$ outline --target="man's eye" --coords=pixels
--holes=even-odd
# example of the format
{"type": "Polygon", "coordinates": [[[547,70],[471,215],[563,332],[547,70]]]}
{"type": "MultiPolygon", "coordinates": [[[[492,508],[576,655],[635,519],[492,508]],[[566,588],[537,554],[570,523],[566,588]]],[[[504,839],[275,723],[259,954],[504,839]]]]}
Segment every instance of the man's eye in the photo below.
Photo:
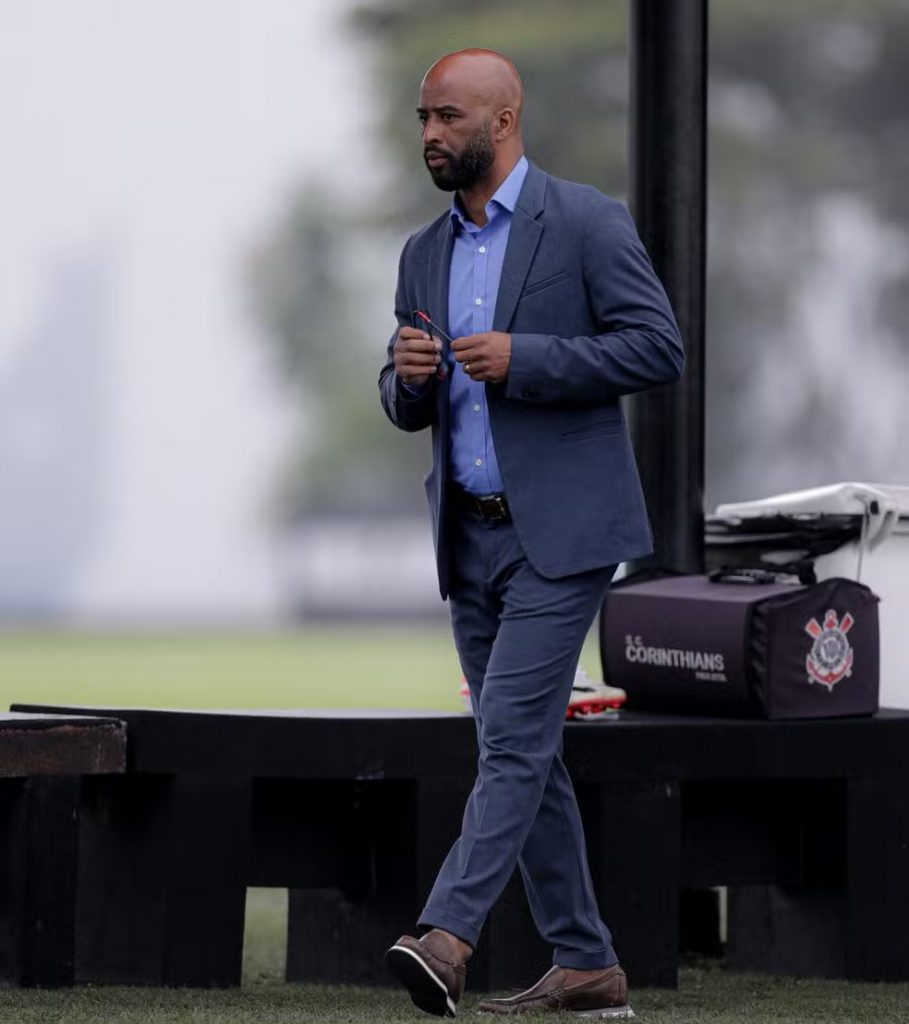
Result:
{"type": "Polygon", "coordinates": [[[441,119],[442,117],[443,122],[448,123],[452,122],[455,118],[455,114],[447,112],[441,114],[441,119]]]}

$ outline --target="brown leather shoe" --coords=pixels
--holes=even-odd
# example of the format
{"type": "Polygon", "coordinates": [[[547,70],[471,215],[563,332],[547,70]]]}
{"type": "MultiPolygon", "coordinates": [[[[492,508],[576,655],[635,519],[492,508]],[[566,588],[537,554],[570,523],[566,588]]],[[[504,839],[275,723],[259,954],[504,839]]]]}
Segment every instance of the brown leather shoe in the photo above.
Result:
{"type": "Polygon", "coordinates": [[[457,1005],[463,990],[466,973],[466,961],[458,961],[458,949],[450,937],[434,928],[419,940],[409,936],[403,936],[385,953],[385,962],[390,971],[408,990],[415,1005],[428,1013],[442,1017],[455,1017],[457,1005]]]}
{"type": "Polygon", "coordinates": [[[571,971],[570,976],[563,967],[555,966],[540,979],[533,987],[510,998],[484,1000],[479,1007],[480,1012],[504,1014],[553,1011],[572,1012],[581,1017],[604,1019],[629,1019],[635,1015],[628,1003],[628,987],[624,971],[617,965],[598,971],[571,971]]]}

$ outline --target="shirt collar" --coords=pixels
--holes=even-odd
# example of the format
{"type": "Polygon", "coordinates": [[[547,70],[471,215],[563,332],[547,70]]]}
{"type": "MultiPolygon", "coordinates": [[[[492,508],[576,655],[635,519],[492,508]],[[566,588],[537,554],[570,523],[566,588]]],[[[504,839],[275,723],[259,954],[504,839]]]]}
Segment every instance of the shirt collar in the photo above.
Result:
{"type": "MultiPolygon", "coordinates": [[[[512,170],[488,202],[486,206],[487,216],[491,221],[496,211],[492,208],[494,204],[509,212],[513,213],[528,170],[528,160],[523,154],[512,170]]],[[[457,193],[452,199],[451,218],[457,228],[465,224],[465,215],[457,193]]]]}

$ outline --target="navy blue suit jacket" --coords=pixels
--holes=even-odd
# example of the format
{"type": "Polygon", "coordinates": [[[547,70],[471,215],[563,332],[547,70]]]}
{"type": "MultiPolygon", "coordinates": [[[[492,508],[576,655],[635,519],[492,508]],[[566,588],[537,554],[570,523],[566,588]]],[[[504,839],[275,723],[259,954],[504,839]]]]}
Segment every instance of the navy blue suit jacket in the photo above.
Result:
{"type": "MultiPolygon", "coordinates": [[[[554,178],[531,164],[513,215],[492,328],[512,334],[511,364],[506,381],[486,386],[490,423],[505,491],[519,539],[533,568],[544,577],[556,578],[644,556],[652,551],[652,540],[630,440],[619,401],[622,395],[678,379],[684,363],[681,339],[670,305],[625,207],[594,188],[554,178]]],[[[379,379],[382,404],[391,421],[406,432],[432,428],[432,467],[426,479],[442,596],[448,593],[450,554],[447,518],[449,380],[432,382],[418,397],[405,390],[393,366],[394,331],[379,379]]],[[[398,325],[410,325],[413,310],[425,309],[446,332],[453,232],[448,211],[408,239],[401,256],[395,306],[398,325]]]]}

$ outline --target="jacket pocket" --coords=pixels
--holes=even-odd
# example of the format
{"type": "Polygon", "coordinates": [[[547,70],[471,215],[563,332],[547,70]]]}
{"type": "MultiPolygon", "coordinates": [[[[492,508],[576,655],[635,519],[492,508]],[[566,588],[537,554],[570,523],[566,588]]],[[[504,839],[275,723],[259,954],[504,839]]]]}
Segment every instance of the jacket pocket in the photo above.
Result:
{"type": "Polygon", "coordinates": [[[557,284],[567,279],[569,274],[565,271],[562,271],[536,281],[529,282],[521,292],[521,299],[537,293],[557,284]]]}
{"type": "Polygon", "coordinates": [[[578,441],[594,437],[606,436],[621,433],[624,429],[624,423],[622,419],[611,418],[606,420],[592,422],[561,434],[562,442],[569,442],[578,441]]]}

